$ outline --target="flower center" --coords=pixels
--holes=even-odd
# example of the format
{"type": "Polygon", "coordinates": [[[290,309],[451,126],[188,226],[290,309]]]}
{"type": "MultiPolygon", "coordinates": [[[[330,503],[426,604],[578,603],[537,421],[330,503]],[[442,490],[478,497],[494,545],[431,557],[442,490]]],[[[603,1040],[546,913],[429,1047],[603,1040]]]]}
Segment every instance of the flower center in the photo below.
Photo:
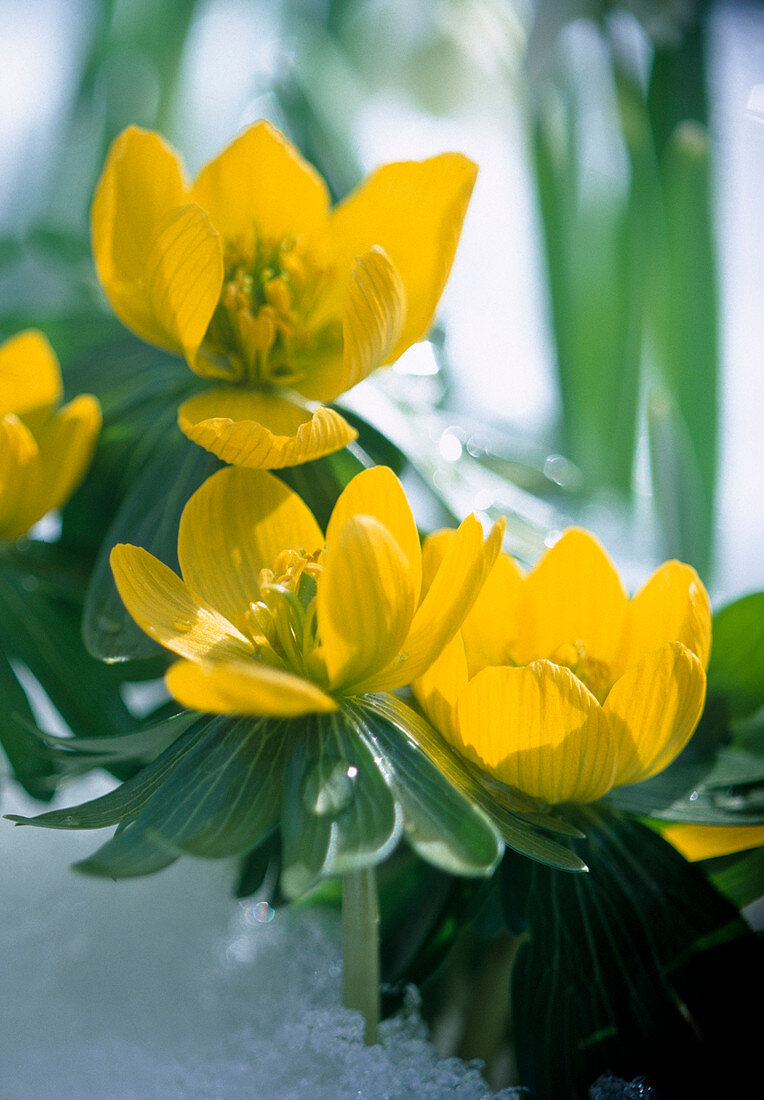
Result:
{"type": "Polygon", "coordinates": [[[252,254],[233,243],[226,243],[224,281],[220,299],[207,330],[203,344],[202,373],[262,389],[294,385],[304,378],[316,360],[336,353],[342,346],[341,325],[337,318],[328,316],[326,308],[330,273],[293,240],[285,238],[275,242],[258,238],[252,254]]]}
{"type": "Polygon", "coordinates": [[[559,665],[566,667],[587,687],[600,703],[604,703],[612,684],[610,668],[606,663],[591,656],[587,652],[585,642],[575,641],[560,645],[550,656],[550,660],[559,665]]]}
{"type": "Polygon", "coordinates": [[[274,667],[285,668],[324,686],[327,681],[325,665],[318,651],[319,641],[317,630],[316,603],[317,584],[322,571],[323,549],[310,553],[292,549],[282,551],[275,560],[273,569],[262,569],[258,579],[259,599],[251,603],[238,625],[254,644],[257,658],[274,667]]]}

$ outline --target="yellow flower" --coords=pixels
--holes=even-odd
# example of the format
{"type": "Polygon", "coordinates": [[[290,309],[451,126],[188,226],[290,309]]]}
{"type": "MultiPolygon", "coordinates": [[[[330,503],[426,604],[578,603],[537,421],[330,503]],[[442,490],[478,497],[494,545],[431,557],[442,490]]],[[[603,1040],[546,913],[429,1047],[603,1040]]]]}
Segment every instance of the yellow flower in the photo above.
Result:
{"type": "Polygon", "coordinates": [[[655,822],[665,840],[669,841],[687,860],[696,861],[732,854],[756,848],[764,845],[764,825],[700,825],[692,823],[665,823],[655,822]]]}
{"type": "MultiPolygon", "coordinates": [[[[664,563],[630,601],[612,564],[595,538],[583,530],[570,529],[525,577],[504,553],[499,557],[461,632],[413,688],[428,716],[463,755],[495,779],[551,803],[595,801],[613,787],[643,780],[665,768],[683,748],[698,722],[704,702],[711,629],[710,608],[705,590],[693,568],[675,561],[664,563]]],[[[424,545],[425,574],[449,551],[450,534],[440,532],[424,545]]]]}
{"type": "Polygon", "coordinates": [[[358,474],[340,495],[324,535],[302,499],[270,473],[229,467],[211,476],[189,500],[180,522],[178,554],[183,579],[139,547],[121,544],[112,550],[111,563],[120,595],[135,621],[153,638],[183,658],[169,669],[165,680],[172,695],[187,708],[226,714],[292,716],[337,709],[342,697],[397,688],[420,676],[458,629],[498,554],[503,525],[496,525],[485,541],[477,517],[469,516],[459,527],[424,597],[421,592],[422,562],[418,532],[401,485],[389,468],[377,467],[358,474]]]}
{"type": "Polygon", "coordinates": [[[332,210],[324,180],[271,125],[262,121],[242,134],[189,185],[176,153],[157,134],[129,127],[113,143],[92,207],[92,240],[97,273],[116,314],[141,338],[185,356],[192,370],[215,385],[182,404],[178,423],[185,434],[226,461],[241,466],[275,468],[301,463],[344,447],[357,434],[340,415],[313,402],[331,402],[379,366],[392,361],[427,331],[450,270],[477,168],[464,155],[446,154],[423,161],[388,164],[371,175],[354,193],[332,210]]]}
{"type": "Polygon", "coordinates": [[[38,331],[28,329],[0,345],[0,541],[10,541],[21,536],[49,511],[62,505],[80,482],[90,462],[101,420],[99,403],[91,395],[81,395],[60,409],[62,382],[58,362],[46,338],[38,331]]]}

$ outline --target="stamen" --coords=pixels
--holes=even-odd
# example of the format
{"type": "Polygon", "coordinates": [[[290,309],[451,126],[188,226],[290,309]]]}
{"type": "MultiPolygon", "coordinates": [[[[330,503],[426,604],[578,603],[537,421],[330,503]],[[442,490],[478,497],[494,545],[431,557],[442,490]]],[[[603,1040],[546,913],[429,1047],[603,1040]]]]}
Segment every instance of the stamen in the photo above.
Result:
{"type": "Polygon", "coordinates": [[[327,354],[342,351],[341,323],[339,319],[326,320],[325,309],[320,320],[317,315],[328,290],[329,273],[304,252],[295,240],[284,239],[276,242],[258,239],[251,255],[245,255],[240,246],[230,243],[226,246],[224,283],[219,304],[208,328],[203,345],[202,371],[206,363],[210,375],[266,389],[272,386],[293,386],[305,377],[313,363],[327,354]]]}
{"type": "Polygon", "coordinates": [[[286,549],[278,555],[272,568],[262,568],[258,578],[259,599],[251,603],[238,625],[254,644],[258,658],[271,665],[297,673],[325,686],[327,681],[325,665],[320,653],[320,643],[317,632],[316,599],[318,582],[322,569],[323,548],[307,554],[304,550],[286,549]]]}
{"type": "Polygon", "coordinates": [[[576,641],[562,644],[551,654],[549,659],[555,663],[568,668],[587,687],[600,703],[604,703],[612,684],[612,678],[609,666],[604,662],[589,655],[584,642],[576,641]]]}

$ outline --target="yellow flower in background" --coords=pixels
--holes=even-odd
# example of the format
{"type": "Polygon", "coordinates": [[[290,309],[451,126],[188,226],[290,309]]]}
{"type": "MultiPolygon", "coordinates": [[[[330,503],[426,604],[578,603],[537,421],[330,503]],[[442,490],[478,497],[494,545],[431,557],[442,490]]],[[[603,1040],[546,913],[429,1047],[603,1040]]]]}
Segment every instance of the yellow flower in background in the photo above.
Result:
{"type": "Polygon", "coordinates": [[[113,143],[92,207],[92,242],[98,276],[118,317],[141,338],[182,355],[211,388],[185,402],[178,411],[182,432],[227,462],[248,467],[278,468],[307,461],[343,447],[357,435],[338,413],[311,403],[332,401],[381,365],[393,361],[427,332],[449,273],[476,174],[475,164],[460,154],[444,154],[424,161],[387,164],[332,210],[323,179],[274,128],[262,121],[242,134],[188,185],[178,156],[157,134],[130,127],[113,143]]]}
{"type": "Polygon", "coordinates": [[[94,397],[82,394],[60,409],[63,390],[59,364],[47,339],[38,331],[28,329],[0,345],[0,541],[10,541],[24,534],[49,511],[64,504],[82,479],[90,463],[101,422],[100,406],[94,397]]]}
{"type": "MultiPolygon", "coordinates": [[[[596,539],[585,531],[570,528],[525,577],[507,554],[500,555],[463,628],[428,672],[413,687],[427,715],[459,751],[491,777],[550,803],[594,801],[618,785],[634,783],[660,772],[679,754],[694,730],[703,708],[711,632],[710,608],[706,592],[693,568],[672,560],[661,566],[632,600],[628,598],[615,569],[596,539]]],[[[449,548],[451,536],[446,532],[433,536],[424,547],[425,572],[434,568],[449,548]]]]}
{"type": "Polygon", "coordinates": [[[165,680],[170,693],[185,707],[208,712],[287,717],[336,709],[343,696],[396,689],[421,675],[459,628],[498,554],[504,525],[496,525],[485,540],[477,517],[469,516],[455,533],[425,593],[422,589],[422,556],[416,526],[402,487],[391,470],[381,466],[359,473],[343,491],[332,513],[325,537],[303,500],[271,473],[229,467],[210,477],[188,501],[180,523],[178,549],[182,578],[143,549],[122,543],[112,550],[111,564],[120,594],[133,619],[153,638],[183,658],[169,669],[165,680]]]}
{"type": "Polygon", "coordinates": [[[668,841],[689,861],[698,861],[723,856],[756,848],[764,845],[764,825],[700,825],[692,823],[656,823],[662,836],[668,841]]]}

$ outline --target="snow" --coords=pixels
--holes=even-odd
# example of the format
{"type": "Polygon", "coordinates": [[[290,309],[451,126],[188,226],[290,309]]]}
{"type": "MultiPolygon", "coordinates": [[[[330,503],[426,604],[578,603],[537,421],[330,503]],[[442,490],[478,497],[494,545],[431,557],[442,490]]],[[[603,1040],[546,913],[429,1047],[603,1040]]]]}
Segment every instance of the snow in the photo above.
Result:
{"type": "MultiPolygon", "coordinates": [[[[248,1098],[344,1100],[512,1097],[514,1092],[492,1093],[475,1065],[440,1057],[428,1040],[414,1001],[402,1017],[383,1023],[380,1046],[363,1046],[361,1015],[342,1008],[338,914],[309,906],[274,911],[255,899],[240,903],[232,897],[235,864],[186,858],[152,878],[116,883],[74,874],[68,864],[97,847],[101,834],[23,829],[0,821],[0,935],[4,979],[0,996],[0,1099],[5,1100],[196,1098],[202,1100],[248,1098]]],[[[95,776],[70,785],[56,804],[92,797],[106,789],[106,780],[95,776]]],[[[40,808],[8,784],[0,792],[1,811],[31,813],[40,808]]]]}

